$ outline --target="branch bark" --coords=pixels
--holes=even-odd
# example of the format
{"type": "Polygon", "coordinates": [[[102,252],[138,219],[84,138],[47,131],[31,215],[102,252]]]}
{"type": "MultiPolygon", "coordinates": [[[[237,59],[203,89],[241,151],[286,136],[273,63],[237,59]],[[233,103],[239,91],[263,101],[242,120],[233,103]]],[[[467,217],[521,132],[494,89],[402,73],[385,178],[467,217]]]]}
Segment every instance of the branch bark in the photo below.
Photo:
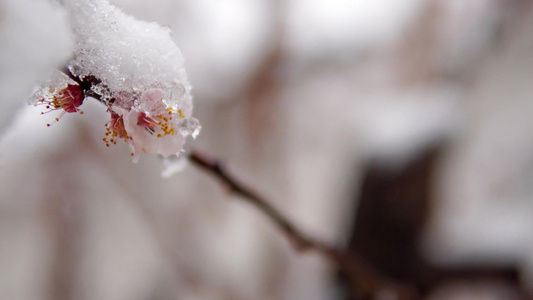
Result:
{"type": "Polygon", "coordinates": [[[289,241],[296,251],[313,251],[319,254],[332,263],[344,276],[350,293],[353,299],[378,299],[382,297],[393,297],[389,299],[414,300],[419,298],[418,293],[413,287],[395,282],[381,274],[356,253],[344,251],[343,249],[327,244],[311,237],[300,230],[262,195],[240,181],[229,173],[219,160],[193,149],[189,154],[189,160],[195,165],[213,176],[237,195],[241,196],[242,200],[255,207],[262,213],[267,216],[289,241]]]}

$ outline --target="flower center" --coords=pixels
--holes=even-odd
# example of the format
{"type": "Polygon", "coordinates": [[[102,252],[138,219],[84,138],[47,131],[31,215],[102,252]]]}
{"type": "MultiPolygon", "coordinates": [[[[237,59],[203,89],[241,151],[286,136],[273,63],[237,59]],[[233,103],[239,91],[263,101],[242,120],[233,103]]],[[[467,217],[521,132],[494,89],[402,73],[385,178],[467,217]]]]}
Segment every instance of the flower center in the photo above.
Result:
{"type": "MultiPolygon", "coordinates": [[[[176,133],[175,124],[173,115],[175,114],[172,107],[169,107],[166,113],[157,114],[153,118],[149,116],[143,112],[140,113],[137,121],[137,125],[145,128],[152,135],[157,133],[156,137],[161,138],[167,135],[175,135],[176,133]]],[[[180,118],[185,118],[180,108],[177,112],[180,118]]]]}

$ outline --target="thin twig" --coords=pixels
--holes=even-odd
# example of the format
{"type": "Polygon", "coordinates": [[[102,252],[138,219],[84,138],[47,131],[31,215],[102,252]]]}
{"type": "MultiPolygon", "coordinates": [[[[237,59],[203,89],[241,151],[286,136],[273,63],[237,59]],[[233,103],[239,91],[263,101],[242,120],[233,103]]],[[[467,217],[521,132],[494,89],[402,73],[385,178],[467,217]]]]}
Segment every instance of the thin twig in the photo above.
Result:
{"type": "MultiPolygon", "coordinates": [[[[412,287],[396,283],[380,273],[355,252],[348,252],[317,240],[305,234],[299,229],[264,197],[242,183],[230,174],[222,165],[219,160],[197,151],[190,151],[189,160],[199,167],[213,175],[231,190],[235,194],[240,195],[242,199],[256,207],[260,211],[265,214],[286,237],[297,251],[315,251],[327,259],[345,276],[351,296],[355,299],[378,299],[387,294],[387,299],[408,300],[418,299],[418,295],[412,287]]],[[[72,74],[68,68],[61,70],[79,85],[86,97],[91,97],[109,106],[109,102],[103,101],[100,95],[92,92],[92,86],[102,82],[94,76],[88,76],[81,78],[72,74]]]]}
{"type": "MultiPolygon", "coordinates": [[[[68,67],[65,66],[61,71],[71,79],[77,83],[80,87],[86,98],[87,97],[91,97],[105,105],[109,107],[115,100],[113,97],[109,100],[104,100],[100,94],[96,93],[92,90],[93,86],[99,85],[102,81],[98,78],[92,75],[86,76],[81,78],[73,74],[68,67]]],[[[104,88],[108,88],[105,85],[104,88]]]]}
{"type": "Polygon", "coordinates": [[[230,189],[234,193],[240,196],[245,201],[254,206],[267,216],[292,244],[297,251],[308,250],[317,252],[330,261],[346,278],[352,297],[356,299],[376,299],[385,294],[392,296],[392,299],[403,299],[407,300],[418,299],[416,291],[411,287],[396,283],[381,274],[358,255],[353,252],[349,253],[341,249],[319,241],[310,237],[297,228],[293,223],[271,204],[267,199],[232,176],[222,165],[219,160],[194,150],[189,153],[189,160],[197,166],[214,176],[230,189]]]}

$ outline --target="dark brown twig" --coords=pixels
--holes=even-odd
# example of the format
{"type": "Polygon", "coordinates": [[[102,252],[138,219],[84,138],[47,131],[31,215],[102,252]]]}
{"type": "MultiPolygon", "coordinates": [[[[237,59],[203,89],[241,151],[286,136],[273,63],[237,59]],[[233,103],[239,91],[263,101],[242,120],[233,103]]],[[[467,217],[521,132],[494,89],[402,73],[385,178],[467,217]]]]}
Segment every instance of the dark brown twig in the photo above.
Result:
{"type": "Polygon", "coordinates": [[[230,189],[234,193],[242,197],[240,198],[254,206],[267,216],[292,244],[297,251],[301,251],[308,250],[317,252],[331,262],[346,278],[351,294],[354,299],[376,299],[385,294],[389,294],[395,299],[418,299],[417,293],[413,288],[395,283],[381,274],[366,262],[358,255],[353,253],[349,253],[339,248],[321,242],[308,236],[301,231],[279,211],[264,197],[250,188],[243,184],[234,177],[221,165],[220,161],[194,150],[189,153],[189,160],[197,166],[214,176],[230,189]]]}
{"type": "Polygon", "coordinates": [[[99,85],[102,81],[96,77],[91,75],[81,78],[73,74],[68,67],[64,67],[61,71],[80,86],[86,98],[87,97],[91,97],[107,106],[109,106],[116,100],[113,98],[108,101],[104,101],[101,96],[101,95],[96,93],[92,90],[93,86],[99,85]]]}

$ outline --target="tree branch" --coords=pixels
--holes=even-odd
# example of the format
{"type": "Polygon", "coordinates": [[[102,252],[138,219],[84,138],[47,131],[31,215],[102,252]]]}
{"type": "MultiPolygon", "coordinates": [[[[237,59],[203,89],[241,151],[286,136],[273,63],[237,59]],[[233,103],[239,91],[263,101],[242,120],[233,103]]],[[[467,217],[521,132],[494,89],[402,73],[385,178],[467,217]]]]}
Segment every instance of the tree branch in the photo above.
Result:
{"type": "Polygon", "coordinates": [[[267,216],[291,243],[296,251],[315,251],[331,262],[345,277],[352,297],[356,299],[376,299],[386,294],[391,296],[395,299],[410,300],[419,299],[418,294],[413,287],[396,283],[381,274],[361,257],[354,253],[350,253],[312,238],[302,232],[264,197],[232,176],[222,165],[219,160],[194,150],[189,153],[189,159],[192,163],[214,176],[244,201],[254,206],[260,211],[267,216]]]}
{"type": "MultiPolygon", "coordinates": [[[[299,229],[264,197],[239,181],[228,172],[222,165],[219,160],[197,151],[190,151],[189,160],[197,166],[214,176],[242,199],[255,207],[269,218],[291,243],[296,251],[315,251],[331,262],[344,276],[351,295],[353,299],[378,299],[383,297],[400,300],[415,300],[419,298],[418,294],[415,289],[409,286],[396,283],[380,273],[363,259],[360,255],[329,245],[308,236],[299,229]]],[[[108,106],[115,100],[113,98],[109,102],[103,101],[100,95],[92,92],[92,86],[102,82],[94,76],[88,76],[81,78],[72,74],[68,68],[61,70],[79,85],[86,97],[91,97],[108,106]]]]}

